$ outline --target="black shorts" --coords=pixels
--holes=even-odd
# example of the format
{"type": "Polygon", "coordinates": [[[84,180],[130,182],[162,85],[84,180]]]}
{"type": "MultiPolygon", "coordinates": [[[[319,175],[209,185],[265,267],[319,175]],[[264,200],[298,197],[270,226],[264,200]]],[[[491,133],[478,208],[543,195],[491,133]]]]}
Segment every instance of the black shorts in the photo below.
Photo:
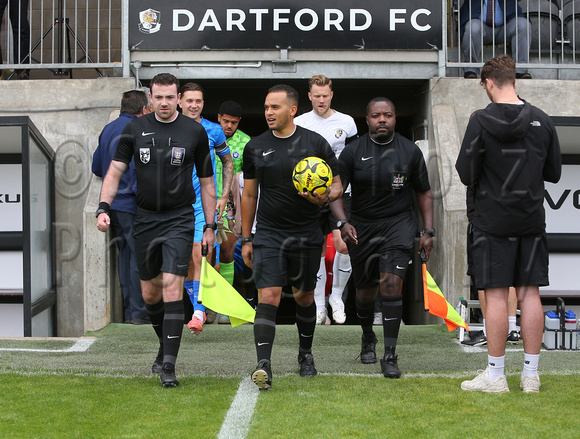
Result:
{"type": "Polygon", "coordinates": [[[135,220],[135,244],[140,280],[149,280],[154,278],[161,272],[170,273],[186,277],[192,252],[194,232],[194,213],[192,205],[182,208],[165,212],[154,212],[139,210],[135,220]]]}
{"type": "Polygon", "coordinates": [[[474,276],[473,263],[472,249],[473,245],[473,227],[471,223],[468,223],[467,230],[466,250],[467,256],[467,273],[466,271],[467,276],[474,276]]]}
{"type": "MultiPolygon", "coordinates": [[[[321,229],[324,236],[326,236],[334,230],[338,228],[336,226],[338,219],[334,215],[331,210],[329,206],[324,206],[321,208],[320,225],[321,229]]],[[[343,201],[345,214],[347,219],[350,217],[351,199],[350,193],[344,193],[343,196],[343,201]]]]}
{"type": "Polygon", "coordinates": [[[300,245],[299,241],[286,240],[284,246],[253,246],[253,271],[255,284],[258,289],[270,287],[281,287],[290,285],[302,291],[313,291],[316,284],[318,268],[320,264],[320,246],[315,247],[300,245]]]}
{"type": "Polygon", "coordinates": [[[415,237],[417,236],[417,225],[414,212],[406,212],[380,222],[364,223],[353,221],[352,224],[356,230],[359,244],[349,244],[348,247],[351,260],[353,277],[356,288],[369,288],[377,286],[380,280],[380,273],[392,273],[404,279],[408,267],[412,260],[415,237]]]}
{"type": "Polygon", "coordinates": [[[547,242],[547,237],[545,233],[515,237],[499,237],[487,234],[475,228],[473,228],[473,237],[472,256],[475,285],[478,290],[489,288],[529,286],[549,286],[548,271],[548,260],[549,256],[547,242]]]}

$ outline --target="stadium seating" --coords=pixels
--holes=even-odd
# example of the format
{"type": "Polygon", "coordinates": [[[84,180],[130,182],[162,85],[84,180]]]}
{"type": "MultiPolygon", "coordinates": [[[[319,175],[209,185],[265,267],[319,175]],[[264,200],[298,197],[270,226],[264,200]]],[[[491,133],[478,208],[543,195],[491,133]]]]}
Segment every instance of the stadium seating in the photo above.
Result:
{"type": "Polygon", "coordinates": [[[554,1],[546,0],[522,0],[518,3],[524,14],[530,23],[531,40],[530,49],[530,55],[537,55],[541,53],[559,52],[561,48],[558,42],[561,31],[561,24],[558,6],[554,1]]]}
{"type": "Polygon", "coordinates": [[[580,0],[569,0],[564,2],[562,12],[562,19],[568,43],[567,44],[566,52],[572,52],[575,46],[575,53],[580,53],[580,0]]]}

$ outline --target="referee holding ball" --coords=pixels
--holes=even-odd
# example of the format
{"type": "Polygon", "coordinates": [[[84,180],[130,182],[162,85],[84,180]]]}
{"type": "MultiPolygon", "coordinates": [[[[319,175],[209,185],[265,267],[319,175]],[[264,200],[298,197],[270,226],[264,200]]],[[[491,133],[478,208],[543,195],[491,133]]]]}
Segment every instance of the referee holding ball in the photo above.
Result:
{"type": "Polygon", "coordinates": [[[253,328],[258,364],[252,375],[252,379],[261,390],[270,389],[272,378],[270,360],[275,334],[277,308],[280,303],[283,286],[290,284],[296,301],[296,321],[299,334],[299,351],[298,360],[301,377],[312,377],[317,374],[311,349],[316,320],[316,309],[313,299],[323,237],[319,226],[320,210],[318,206],[334,201],[342,195],[342,184],[338,175],[337,160],[327,141],[317,133],[295,125],[293,119],[297,111],[298,93],[291,86],[277,85],[270,89],[265,101],[265,116],[269,130],[249,142],[246,146],[243,159],[244,187],[241,203],[242,223],[242,235],[239,239],[241,243],[244,262],[254,270],[255,283],[259,293],[259,299],[253,328]],[[295,166],[300,160],[312,156],[319,157],[329,165],[335,177],[328,191],[323,194],[297,193],[292,180],[292,173],[295,166]],[[258,186],[260,190],[259,207],[257,211],[257,229],[252,242],[251,229],[256,213],[258,186]]]}

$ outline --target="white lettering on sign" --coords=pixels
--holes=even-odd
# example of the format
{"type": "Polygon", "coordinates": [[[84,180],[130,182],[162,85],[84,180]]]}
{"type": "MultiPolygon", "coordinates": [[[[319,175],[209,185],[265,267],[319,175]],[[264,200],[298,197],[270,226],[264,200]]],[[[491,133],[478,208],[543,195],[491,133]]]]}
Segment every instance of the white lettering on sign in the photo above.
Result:
{"type": "Polygon", "coordinates": [[[289,18],[280,16],[283,14],[288,14],[290,13],[290,9],[274,9],[273,12],[274,17],[273,22],[273,30],[275,31],[279,31],[280,29],[280,24],[289,23],[289,18]]]}
{"type": "Polygon", "coordinates": [[[562,165],[562,175],[558,183],[545,182],[545,195],[544,204],[546,215],[546,229],[548,233],[578,233],[578,225],[580,221],[580,174],[578,165],[562,165]]]}
{"type": "Polygon", "coordinates": [[[310,31],[316,28],[318,24],[318,16],[314,10],[310,9],[302,9],[297,12],[294,22],[296,26],[299,30],[306,31],[310,31]],[[307,25],[302,22],[302,16],[309,15],[310,17],[310,23],[311,24],[307,25]]]}
{"type": "Polygon", "coordinates": [[[227,9],[226,26],[226,31],[232,31],[235,25],[240,31],[245,31],[243,24],[246,18],[246,15],[244,11],[239,9],[227,9]],[[238,18],[233,18],[235,14],[238,18]]]}
{"type": "Polygon", "coordinates": [[[418,24],[417,19],[418,15],[425,15],[429,16],[432,12],[426,9],[419,9],[415,11],[414,11],[412,15],[411,16],[411,24],[413,28],[419,31],[423,32],[427,31],[431,29],[431,25],[427,24],[422,26],[418,24]]]}
{"type": "Polygon", "coordinates": [[[337,9],[325,9],[324,14],[324,31],[330,31],[331,26],[335,27],[338,31],[343,31],[341,24],[344,18],[343,12],[337,9]],[[336,17],[337,18],[333,18],[333,16],[336,17]]]}
{"type": "Polygon", "coordinates": [[[213,9],[208,9],[205,14],[202,20],[198,29],[198,31],[204,31],[206,27],[213,27],[216,31],[220,31],[222,30],[220,26],[217,18],[213,9]]]}
{"type": "Polygon", "coordinates": [[[173,9],[173,31],[186,31],[192,28],[195,22],[194,14],[190,11],[185,9],[173,9]],[[183,25],[179,25],[180,16],[185,16],[187,20],[187,23],[183,25]]]}
{"type": "MultiPolygon", "coordinates": [[[[263,31],[269,16],[272,30],[277,32],[284,31],[285,27],[292,22],[299,31],[309,32],[314,30],[320,25],[321,19],[319,15],[314,9],[304,8],[297,11],[292,20],[290,9],[250,9],[246,12],[241,9],[226,9],[225,14],[225,23],[221,22],[213,9],[206,9],[196,30],[201,32],[212,27],[215,31],[222,31],[225,27],[225,31],[247,31],[249,24],[248,15],[255,17],[254,28],[249,30],[263,31]]],[[[364,31],[370,28],[373,22],[373,15],[365,9],[349,9],[348,31],[364,31]]],[[[334,29],[341,32],[345,31],[345,13],[338,9],[324,9],[322,20],[322,26],[325,32],[334,29]]],[[[196,22],[194,13],[186,9],[173,9],[173,31],[180,32],[187,31],[193,28],[196,22]]],[[[416,31],[425,32],[433,27],[428,23],[421,19],[431,15],[431,10],[422,8],[411,12],[409,20],[410,24],[416,31]]],[[[390,9],[388,13],[389,19],[389,31],[396,31],[397,26],[405,24],[409,15],[408,9],[390,9]]]]}
{"type": "Polygon", "coordinates": [[[250,9],[249,12],[251,14],[255,14],[256,16],[256,25],[255,30],[258,31],[262,31],[262,16],[266,14],[268,14],[268,9],[250,9]]]}
{"type": "Polygon", "coordinates": [[[367,29],[371,26],[372,22],[372,15],[367,11],[363,9],[350,9],[350,31],[363,31],[367,29]],[[356,24],[357,16],[359,16],[361,15],[365,18],[365,22],[363,24],[359,25],[356,24]]]}
{"type": "Polygon", "coordinates": [[[391,31],[395,31],[395,27],[397,23],[405,24],[405,19],[403,18],[397,18],[398,13],[399,14],[406,14],[406,9],[391,9],[390,11],[390,15],[389,24],[390,22],[389,30],[391,31]]]}

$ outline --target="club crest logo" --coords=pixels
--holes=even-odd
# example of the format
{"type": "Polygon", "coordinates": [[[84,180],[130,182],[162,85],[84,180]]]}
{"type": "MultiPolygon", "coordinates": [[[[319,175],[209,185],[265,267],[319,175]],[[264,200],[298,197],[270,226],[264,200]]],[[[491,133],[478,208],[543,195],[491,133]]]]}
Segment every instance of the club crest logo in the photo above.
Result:
{"type": "Polygon", "coordinates": [[[335,133],[335,137],[336,139],[340,139],[344,133],[344,130],[340,129],[337,129],[335,133]]]}
{"type": "Polygon", "coordinates": [[[233,159],[239,159],[240,157],[240,153],[237,151],[233,151],[232,156],[233,159]]]}
{"type": "Polygon", "coordinates": [[[405,173],[393,173],[392,176],[391,183],[392,189],[397,190],[397,189],[401,189],[403,188],[406,181],[407,177],[405,173]]]}
{"type": "Polygon", "coordinates": [[[150,159],[150,148],[140,148],[140,158],[141,162],[145,164],[149,163],[150,159]]]}
{"type": "Polygon", "coordinates": [[[139,12],[139,16],[140,22],[138,27],[141,32],[146,34],[150,34],[155,33],[159,31],[161,26],[160,19],[160,12],[150,8],[139,12]]]}

